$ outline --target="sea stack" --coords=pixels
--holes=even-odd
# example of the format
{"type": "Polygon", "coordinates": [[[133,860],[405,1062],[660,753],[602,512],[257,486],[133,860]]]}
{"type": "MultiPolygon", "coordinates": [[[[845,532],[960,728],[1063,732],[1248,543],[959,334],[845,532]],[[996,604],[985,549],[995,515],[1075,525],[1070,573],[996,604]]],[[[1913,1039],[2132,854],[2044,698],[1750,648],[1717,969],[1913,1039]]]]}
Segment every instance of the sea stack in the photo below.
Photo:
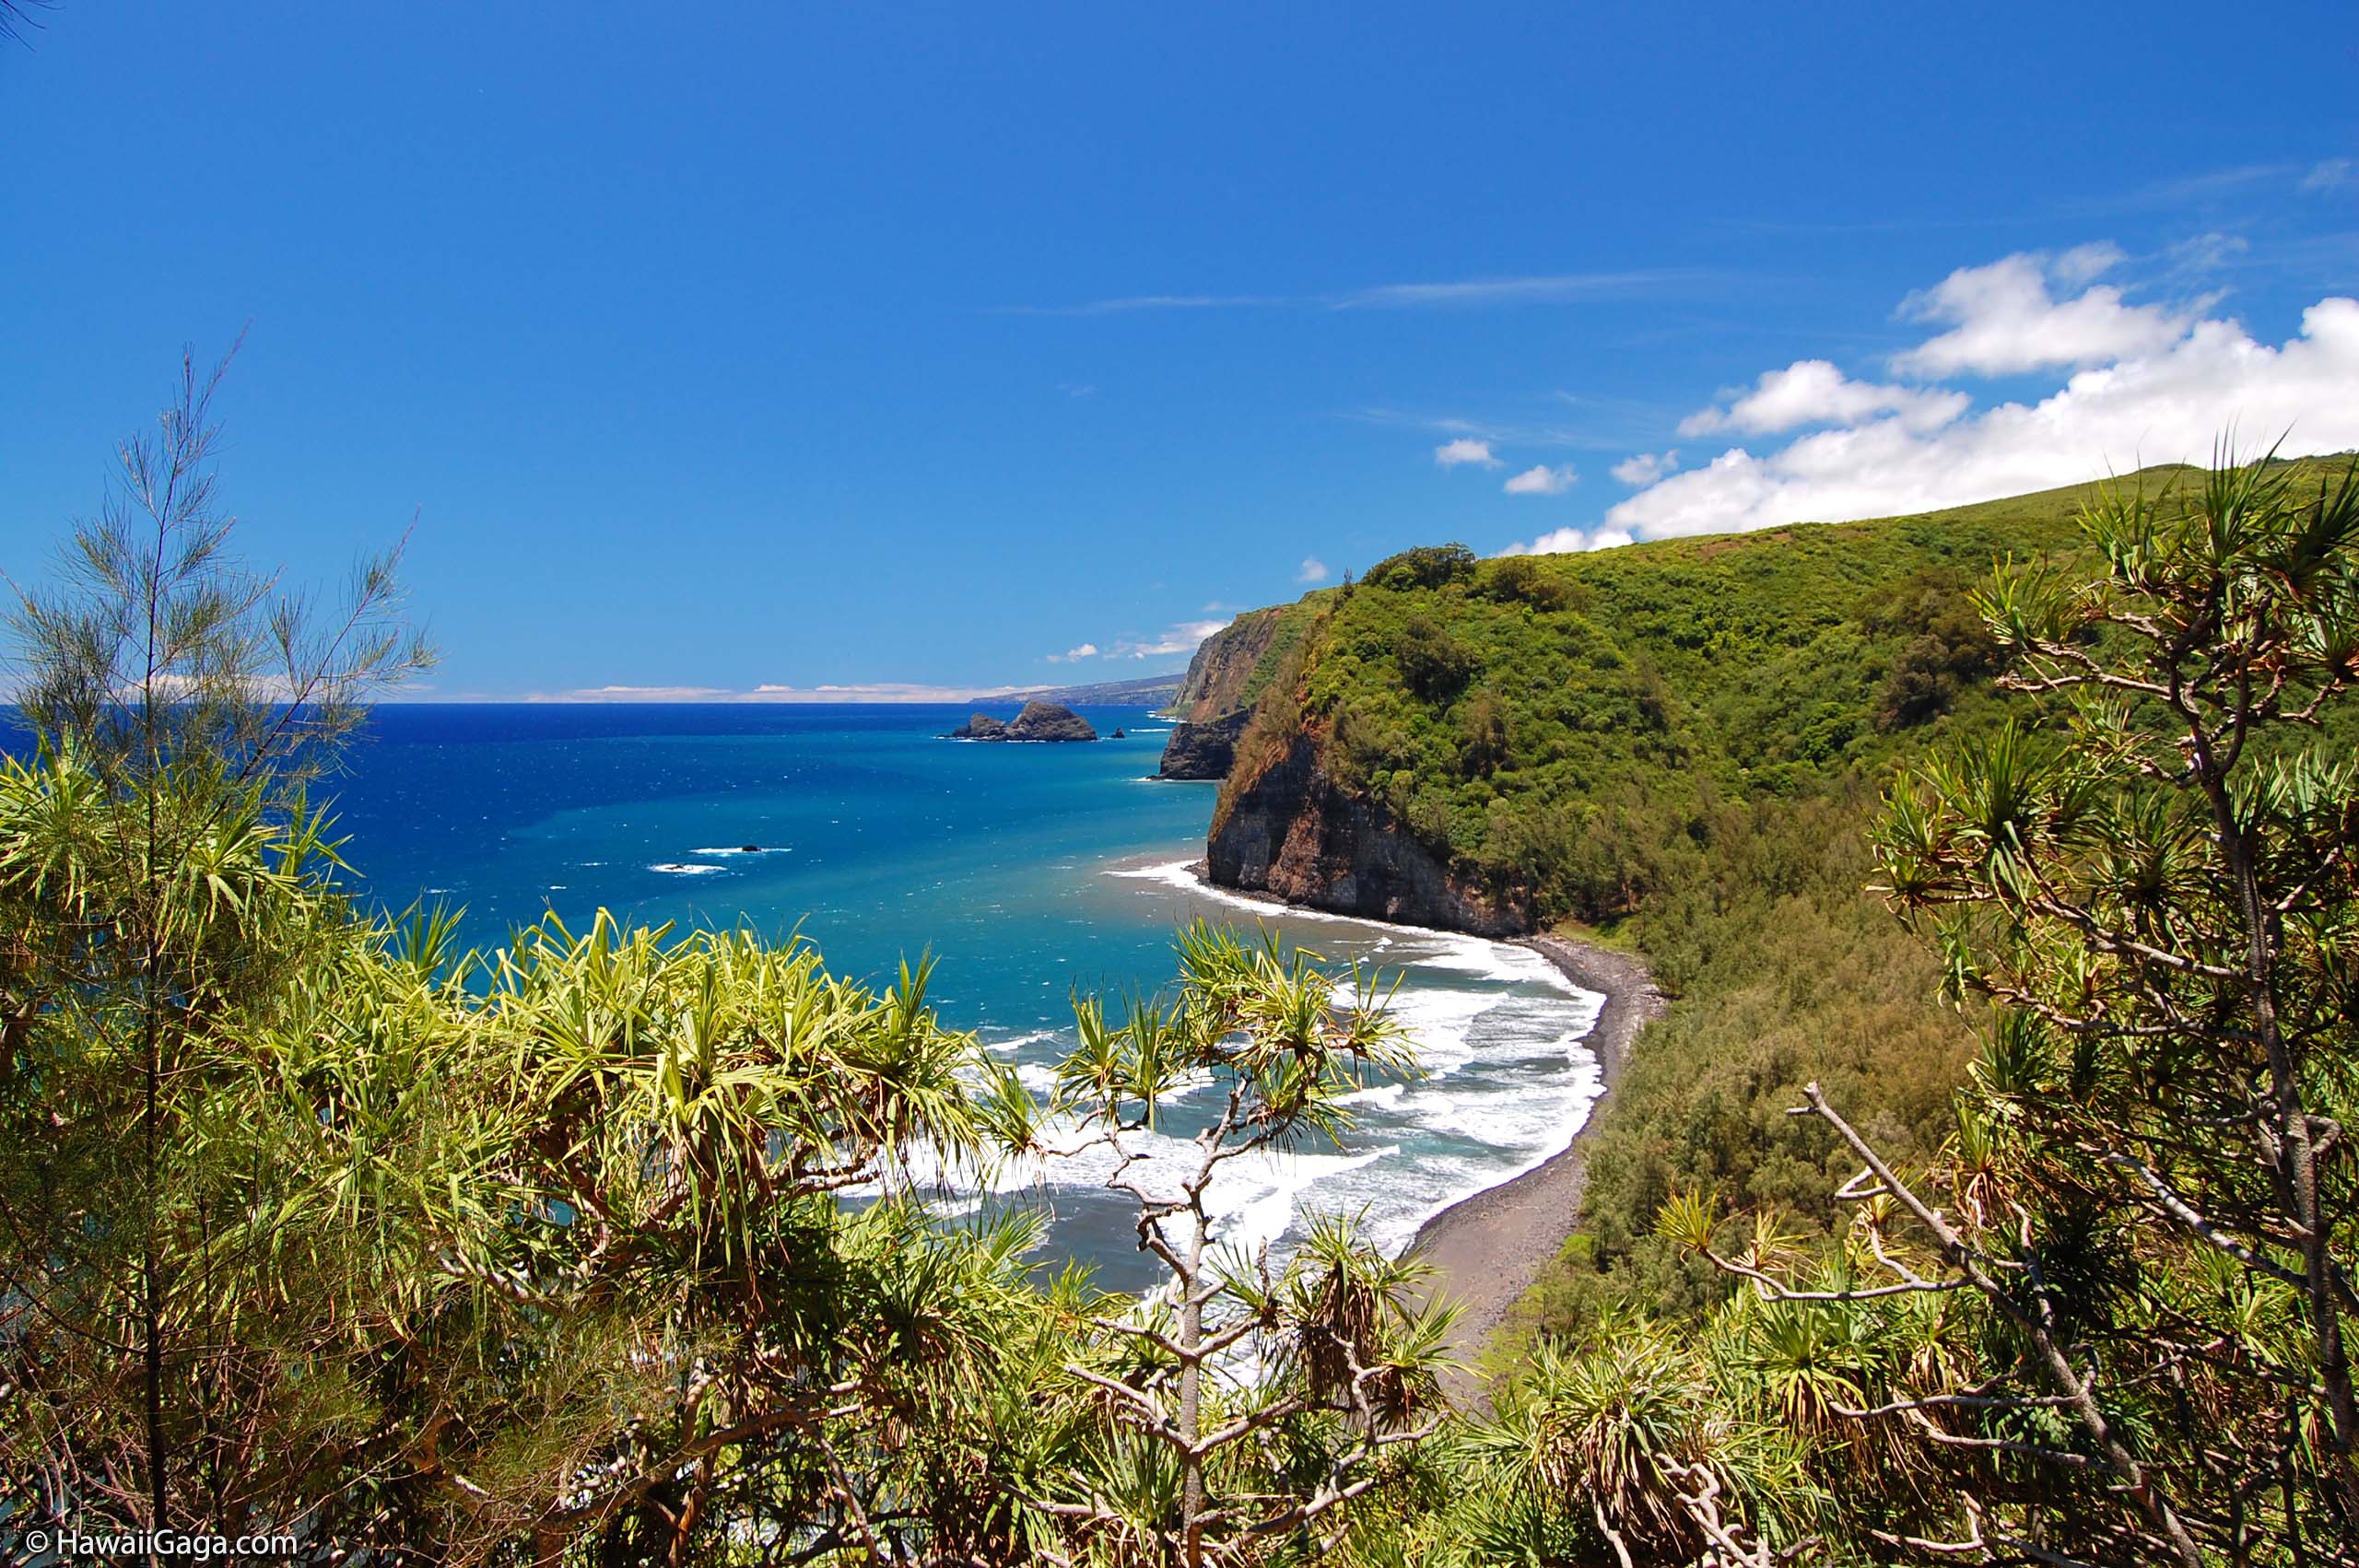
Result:
{"type": "Polygon", "coordinates": [[[950,732],[945,738],[997,742],[1064,742],[1095,741],[1099,738],[1092,726],[1067,707],[1036,700],[1027,702],[1014,721],[1005,722],[978,711],[968,723],[950,732]]]}

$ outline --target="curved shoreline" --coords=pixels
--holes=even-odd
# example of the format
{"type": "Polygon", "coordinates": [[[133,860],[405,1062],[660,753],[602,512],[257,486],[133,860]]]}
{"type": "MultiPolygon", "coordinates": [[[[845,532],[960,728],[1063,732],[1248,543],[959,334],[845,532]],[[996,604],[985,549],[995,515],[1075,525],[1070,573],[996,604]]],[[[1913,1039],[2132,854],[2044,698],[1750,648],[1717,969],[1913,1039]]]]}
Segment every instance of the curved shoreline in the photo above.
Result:
{"type": "Polygon", "coordinates": [[[1600,1108],[1616,1086],[1632,1043],[1646,1023],[1661,1014],[1667,1003],[1637,957],[1551,934],[1513,940],[1542,954],[1575,984],[1606,998],[1596,1022],[1583,1041],[1601,1063],[1602,1091],[1565,1148],[1524,1174],[1459,1200],[1426,1222],[1410,1246],[1437,1270],[1429,1293],[1461,1307],[1449,1347],[1462,1365],[1449,1390],[1454,1398],[1480,1394],[1473,1359],[1573,1233],[1586,1178],[1586,1141],[1600,1108]]]}
{"type": "MultiPolygon", "coordinates": [[[[1634,955],[1550,933],[1519,938],[1488,938],[1536,950],[1576,987],[1604,997],[1599,1015],[1581,1042],[1600,1063],[1601,1091],[1564,1148],[1526,1172],[1459,1199],[1425,1221],[1408,1246],[1436,1270],[1426,1296],[1456,1303],[1461,1312],[1450,1334],[1450,1351],[1461,1366],[1447,1387],[1453,1399],[1481,1399],[1479,1374],[1473,1363],[1496,1328],[1572,1235],[1585,1185],[1587,1140],[1601,1106],[1615,1088],[1636,1036],[1668,1006],[1643,961],[1634,955]]],[[[1197,860],[1188,870],[1206,888],[1293,912],[1318,916],[1331,913],[1252,890],[1215,887],[1204,861],[1197,860]]]]}

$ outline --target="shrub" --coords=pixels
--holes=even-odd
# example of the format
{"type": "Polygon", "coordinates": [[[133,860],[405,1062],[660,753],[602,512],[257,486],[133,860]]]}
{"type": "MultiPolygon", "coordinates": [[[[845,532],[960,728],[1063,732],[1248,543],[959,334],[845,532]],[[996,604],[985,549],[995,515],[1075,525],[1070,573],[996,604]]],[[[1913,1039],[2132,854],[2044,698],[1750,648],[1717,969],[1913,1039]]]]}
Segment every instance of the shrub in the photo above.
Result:
{"type": "Polygon", "coordinates": [[[1429,590],[1472,580],[1479,558],[1464,544],[1454,543],[1441,545],[1414,547],[1379,561],[1362,579],[1367,586],[1402,591],[1429,590]]]}
{"type": "Polygon", "coordinates": [[[1446,701],[1462,688],[1477,665],[1474,657],[1432,617],[1420,614],[1410,616],[1394,648],[1395,660],[1404,684],[1418,696],[1433,702],[1446,701]]]}

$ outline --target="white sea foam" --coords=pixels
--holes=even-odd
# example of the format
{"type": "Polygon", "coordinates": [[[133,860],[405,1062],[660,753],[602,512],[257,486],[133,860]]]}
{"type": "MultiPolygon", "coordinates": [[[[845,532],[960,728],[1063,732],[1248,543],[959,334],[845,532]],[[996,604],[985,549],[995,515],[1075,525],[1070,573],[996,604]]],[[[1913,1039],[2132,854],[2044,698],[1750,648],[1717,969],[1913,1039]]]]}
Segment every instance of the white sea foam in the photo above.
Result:
{"type": "Polygon", "coordinates": [[[660,873],[685,876],[696,876],[720,873],[729,869],[721,865],[670,862],[657,862],[650,865],[648,869],[660,873]]]}
{"type": "Polygon", "coordinates": [[[774,846],[748,848],[742,846],[729,847],[709,847],[694,848],[691,853],[701,856],[731,857],[785,853],[790,851],[791,846],[774,846]]]}
{"type": "MultiPolygon", "coordinates": [[[[1187,860],[1109,868],[1109,875],[1155,883],[1275,919],[1362,928],[1376,939],[1362,951],[1380,968],[1368,982],[1388,987],[1399,977],[1390,1002],[1424,1076],[1413,1085],[1379,1084],[1345,1096],[1360,1124],[1354,1143],[1412,1151],[1401,1159],[1344,1157],[1346,1163],[1318,1169],[1290,1204],[1359,1214],[1367,1238],[1389,1250],[1406,1246],[1431,1216],[1482,1189],[1514,1178],[1560,1153],[1585,1122],[1602,1087],[1598,1062],[1584,1042],[1601,1012],[1604,996],[1575,985],[1539,952],[1517,944],[1273,904],[1203,883],[1187,860]]],[[[1339,1001],[1355,1000],[1349,980],[1339,986],[1339,1001]]]]}
{"type": "Polygon", "coordinates": [[[1107,875],[1128,879],[1152,881],[1194,895],[1259,914],[1264,918],[1333,923],[1385,933],[1377,945],[1414,949],[1395,961],[1472,973],[1486,978],[1542,985],[1574,996],[1588,995],[1543,955],[1532,949],[1468,933],[1442,930],[1277,903],[1210,884],[1197,874],[1193,860],[1109,867],[1107,875]]]}
{"type": "MultiPolygon", "coordinates": [[[[1427,1219],[1455,1202],[1535,1167],[1563,1150],[1586,1120],[1602,1088],[1598,1062],[1584,1043],[1604,999],[1569,985],[1545,984],[1525,960],[1545,963],[1539,954],[1481,939],[1387,927],[1388,965],[1408,968],[1391,1002],[1423,1073],[1415,1082],[1376,1083],[1343,1096],[1358,1123],[1343,1148],[1260,1152],[1222,1162],[1206,1194],[1215,1240],[1250,1255],[1265,1246],[1277,1263],[1298,1243],[1302,1217],[1316,1211],[1356,1215],[1366,1238],[1389,1251],[1408,1246],[1427,1219]],[[1419,979],[1435,969],[1470,977],[1473,983],[1419,979]]],[[[1103,1138],[1067,1118],[1043,1131],[1044,1152],[978,1171],[941,1168],[921,1155],[915,1178],[963,1203],[984,1192],[1104,1190],[1121,1158],[1103,1138]]],[[[1174,1107],[1163,1128],[1121,1134],[1134,1159],[1122,1175],[1153,1199],[1176,1198],[1203,1156],[1191,1134],[1202,1117],[1174,1107]]],[[[1203,892],[1183,864],[1121,869],[1118,873],[1203,892]]],[[[986,1046],[1010,1055],[1052,1047],[1058,1032],[1039,1029],[986,1046]]],[[[1018,1080],[1037,1094],[1054,1087],[1054,1068],[1042,1059],[1016,1062],[1018,1080]]],[[[1170,1101],[1180,1101],[1213,1080],[1201,1076],[1175,1087],[1170,1101]]],[[[1284,915],[1372,927],[1376,923],[1288,910],[1284,915]]]]}

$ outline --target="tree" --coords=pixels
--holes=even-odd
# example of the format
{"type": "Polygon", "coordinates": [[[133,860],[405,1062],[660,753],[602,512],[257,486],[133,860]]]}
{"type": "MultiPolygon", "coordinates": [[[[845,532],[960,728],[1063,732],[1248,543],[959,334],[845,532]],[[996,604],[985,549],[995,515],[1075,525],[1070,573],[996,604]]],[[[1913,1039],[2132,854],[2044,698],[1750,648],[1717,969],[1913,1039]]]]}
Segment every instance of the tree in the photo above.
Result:
{"type": "Polygon", "coordinates": [[[129,1386],[81,1387],[92,1402],[35,1426],[36,1443],[109,1430],[120,1397],[136,1409],[137,1441],[75,1483],[143,1504],[136,1516],[167,1526],[174,1469],[167,1383],[183,1374],[176,1333],[202,1340],[204,1306],[173,1267],[173,1227],[213,1221],[174,1211],[167,1160],[203,1023],[268,989],[304,947],[323,907],[310,871],[334,860],[302,793],[358,720],[364,698],[428,667],[430,649],[400,624],[394,554],[362,563],[342,612],[323,622],[229,556],[232,522],[217,507],[210,403],[229,361],[205,374],[184,354],[177,395],[154,434],[126,439],[102,514],[75,530],[57,592],[20,591],[13,616],[23,664],[17,703],[43,748],[39,765],[12,766],[6,896],[14,938],[6,978],[10,1160],[0,1199],[9,1230],[11,1284],[49,1324],[111,1360],[129,1386]]]}
{"type": "Polygon", "coordinates": [[[1933,1447],[1955,1489],[1946,1541],[1907,1528],[1878,1537],[1918,1556],[2124,1562],[2349,1562],[2359,1556],[2359,1429],[2349,1356],[2355,1182],[2343,1145],[2353,1107],[2359,775],[2341,699],[2359,677],[2359,463],[2308,487],[2266,459],[2162,488],[2111,488],[2083,520],[2092,564],[2084,576],[2047,561],[2004,567],[1976,601],[1992,635],[2018,661],[2001,684],[2047,703],[2051,726],[2011,725],[1932,761],[1895,788],[1876,838],[1890,902],[1942,954],[1949,998],[1992,1007],[1986,1047],[1944,1157],[1921,1174],[1896,1169],[1812,1085],[1802,1111],[1833,1130],[1863,1167],[1838,1196],[1857,1207],[1845,1276],[1800,1282],[1779,1258],[1714,1253],[1712,1217],[1694,1200],[1665,1211],[1663,1228],[1776,1300],[1893,1317],[1909,1298],[1951,1297],[1945,1352],[1925,1367],[1838,1403],[1847,1419],[1905,1430],[1933,1447]]]}
{"type": "Polygon", "coordinates": [[[1102,1423],[1097,1440],[1031,1505],[1069,1524],[1078,1540],[1195,1568],[1207,1560],[1295,1539],[1330,1551],[1348,1532],[1339,1510],[1385,1480],[1387,1457],[1432,1435],[1444,1416],[1435,1372],[1454,1309],[1409,1300],[1425,1267],[1380,1255],[1333,1217],[1315,1222],[1299,1250],[1274,1279],[1266,1253],[1215,1246],[1210,1189],[1232,1162],[1264,1159],[1310,1141],[1335,1141],[1351,1125],[1344,1095],[1410,1065],[1396,1025],[1357,977],[1348,1007],[1306,954],[1198,924],[1180,937],[1181,979],[1176,1002],[1137,1001],[1115,1027],[1094,998],[1077,1003],[1078,1045],[1060,1064],[1051,1116],[1079,1118],[1071,1151],[1102,1147],[1114,1157],[1106,1185],[1139,1203],[1138,1243],[1169,1271],[1168,1290],[1142,1304],[1104,1303],[1087,1317],[1088,1343],[1063,1369],[1076,1396],[1095,1400],[1102,1423]],[[1200,1085],[1217,1097],[1218,1112],[1177,1151],[1150,1145],[1173,1095],[1200,1085]]]}

